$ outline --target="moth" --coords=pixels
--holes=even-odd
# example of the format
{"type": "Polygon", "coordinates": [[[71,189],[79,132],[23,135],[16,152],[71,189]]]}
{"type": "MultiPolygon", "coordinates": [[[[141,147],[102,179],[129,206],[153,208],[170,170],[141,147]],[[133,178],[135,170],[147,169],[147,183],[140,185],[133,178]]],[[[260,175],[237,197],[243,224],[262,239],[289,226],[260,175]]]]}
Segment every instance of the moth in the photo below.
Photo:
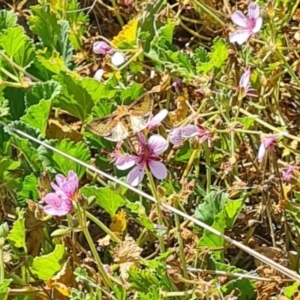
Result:
{"type": "Polygon", "coordinates": [[[153,103],[154,102],[150,93],[146,93],[129,105],[122,105],[118,106],[116,110],[112,114],[102,117],[96,118],[91,121],[87,124],[87,128],[93,133],[106,139],[112,141],[117,142],[134,137],[136,134],[146,128],[148,122],[152,115],[153,103]]]}

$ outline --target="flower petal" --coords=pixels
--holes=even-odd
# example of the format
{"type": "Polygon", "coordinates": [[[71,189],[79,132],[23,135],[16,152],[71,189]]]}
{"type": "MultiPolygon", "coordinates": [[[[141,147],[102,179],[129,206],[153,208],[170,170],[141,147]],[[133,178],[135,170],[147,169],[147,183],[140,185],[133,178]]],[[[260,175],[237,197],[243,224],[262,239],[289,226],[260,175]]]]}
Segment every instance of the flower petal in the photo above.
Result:
{"type": "Polygon", "coordinates": [[[189,138],[194,137],[199,135],[199,130],[198,126],[193,125],[189,124],[190,125],[187,125],[181,128],[181,132],[183,137],[185,138],[189,138]]]}
{"type": "Polygon", "coordinates": [[[259,148],[258,155],[258,160],[260,163],[263,159],[265,155],[266,151],[266,149],[263,142],[262,142],[259,148]]]}
{"type": "Polygon", "coordinates": [[[235,32],[230,34],[229,37],[229,41],[232,43],[236,42],[240,45],[241,45],[246,42],[249,38],[251,36],[252,32],[248,30],[239,30],[235,32]]]}
{"type": "Polygon", "coordinates": [[[255,3],[250,3],[248,7],[248,18],[251,19],[249,18],[253,19],[257,19],[259,17],[260,13],[260,7],[255,3]]]}
{"type": "Polygon", "coordinates": [[[181,132],[181,128],[176,128],[172,129],[169,133],[169,139],[172,144],[176,146],[182,145],[183,141],[182,143],[183,138],[181,132]]]}
{"type": "Polygon", "coordinates": [[[127,182],[133,186],[137,186],[138,185],[142,182],[144,175],[144,165],[138,165],[131,170],[127,176],[127,182]]]}
{"type": "Polygon", "coordinates": [[[167,170],[166,166],[162,163],[158,161],[152,160],[151,160],[148,162],[150,170],[154,177],[161,180],[161,179],[165,179],[167,176],[167,170]]]}
{"type": "Polygon", "coordinates": [[[165,118],[168,114],[168,110],[164,109],[162,110],[158,113],[149,121],[147,125],[147,129],[150,130],[161,123],[165,118]]]}
{"type": "Polygon", "coordinates": [[[168,143],[166,139],[159,135],[153,135],[149,138],[148,145],[149,151],[153,153],[156,157],[157,156],[164,152],[168,147],[168,143]]]}
{"type": "Polygon", "coordinates": [[[247,71],[243,73],[241,77],[239,82],[239,86],[240,88],[244,88],[246,91],[249,87],[250,78],[251,72],[249,68],[247,71]]]}
{"type": "Polygon", "coordinates": [[[119,157],[118,157],[115,162],[117,169],[122,170],[126,170],[134,166],[137,162],[137,160],[138,158],[132,155],[124,155],[119,157]]]}
{"type": "Polygon", "coordinates": [[[256,22],[254,28],[252,30],[253,33],[256,33],[261,29],[263,20],[261,17],[258,17],[256,20],[256,22]]]}
{"type": "Polygon", "coordinates": [[[98,69],[94,75],[94,76],[93,78],[98,81],[102,81],[101,80],[105,72],[103,69],[98,69]]]}
{"type": "Polygon", "coordinates": [[[237,11],[232,14],[231,19],[233,22],[234,23],[239,26],[246,29],[248,28],[248,20],[244,14],[240,11],[239,10],[237,11]]]}
{"type": "Polygon", "coordinates": [[[49,193],[43,198],[43,202],[55,207],[59,207],[61,204],[63,200],[61,197],[60,197],[55,193],[49,193]]]}
{"type": "Polygon", "coordinates": [[[126,60],[124,54],[120,52],[115,52],[111,57],[111,63],[115,66],[117,67],[122,65],[125,61],[126,60]]]}

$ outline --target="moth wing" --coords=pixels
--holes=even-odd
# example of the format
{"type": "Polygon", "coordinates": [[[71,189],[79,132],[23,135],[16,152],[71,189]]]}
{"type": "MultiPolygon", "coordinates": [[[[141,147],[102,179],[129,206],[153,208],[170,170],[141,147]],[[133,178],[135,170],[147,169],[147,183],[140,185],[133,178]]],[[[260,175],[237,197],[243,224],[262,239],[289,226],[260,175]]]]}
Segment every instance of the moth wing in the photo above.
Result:
{"type": "Polygon", "coordinates": [[[87,124],[87,128],[93,133],[96,135],[101,136],[108,140],[118,142],[116,141],[120,141],[128,136],[128,133],[125,127],[120,123],[118,117],[113,114],[105,117],[96,118],[91,121],[87,124]]]}
{"type": "Polygon", "coordinates": [[[149,116],[130,116],[131,126],[133,133],[137,133],[145,129],[149,120],[149,116]]]}
{"type": "Polygon", "coordinates": [[[129,104],[128,110],[131,116],[149,116],[149,118],[151,114],[153,109],[153,101],[154,103],[152,96],[148,93],[146,93],[139,98],[130,105],[129,104]]]}

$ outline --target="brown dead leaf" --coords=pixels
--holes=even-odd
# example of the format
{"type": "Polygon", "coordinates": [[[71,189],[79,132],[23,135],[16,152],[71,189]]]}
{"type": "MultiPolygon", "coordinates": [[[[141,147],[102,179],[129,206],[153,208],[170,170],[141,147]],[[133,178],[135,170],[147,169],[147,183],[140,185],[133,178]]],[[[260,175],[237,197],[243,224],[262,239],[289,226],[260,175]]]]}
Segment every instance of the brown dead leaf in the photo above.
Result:
{"type": "Polygon", "coordinates": [[[83,135],[76,130],[74,126],[68,124],[61,120],[51,119],[50,118],[48,122],[49,122],[46,134],[46,138],[51,139],[55,139],[62,140],[66,138],[68,138],[73,141],[77,142],[82,140],[83,139],[83,135]]]}
{"type": "Polygon", "coordinates": [[[128,262],[135,262],[137,261],[142,250],[135,242],[133,238],[126,234],[125,241],[115,247],[113,257],[115,262],[120,264],[128,262]]]}
{"type": "Polygon", "coordinates": [[[183,88],[183,92],[182,94],[177,96],[176,100],[176,104],[177,108],[169,113],[169,117],[172,123],[175,124],[183,120],[187,117],[188,111],[188,107],[187,102],[189,98],[187,88],[183,88]]]}

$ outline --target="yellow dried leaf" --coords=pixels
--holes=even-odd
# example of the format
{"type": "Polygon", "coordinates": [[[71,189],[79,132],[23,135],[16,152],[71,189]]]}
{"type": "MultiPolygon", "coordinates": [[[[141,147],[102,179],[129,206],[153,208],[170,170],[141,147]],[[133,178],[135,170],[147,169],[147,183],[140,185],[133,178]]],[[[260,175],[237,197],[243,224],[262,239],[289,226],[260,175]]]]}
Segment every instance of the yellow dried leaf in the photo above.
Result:
{"type": "Polygon", "coordinates": [[[177,108],[173,111],[169,113],[169,116],[173,124],[175,124],[183,120],[187,117],[188,113],[188,107],[187,103],[188,99],[188,92],[186,88],[183,89],[183,94],[178,96],[176,100],[177,104],[177,108]]]}
{"type": "Polygon", "coordinates": [[[112,223],[110,225],[110,230],[119,235],[125,231],[127,227],[126,214],[127,213],[123,210],[120,211],[120,212],[114,215],[112,219],[112,223]]]}
{"type": "Polygon", "coordinates": [[[124,26],[117,36],[116,36],[112,39],[111,43],[113,47],[118,48],[120,44],[124,42],[129,43],[131,43],[136,40],[137,36],[138,20],[139,19],[132,19],[129,23],[124,26]]]}

